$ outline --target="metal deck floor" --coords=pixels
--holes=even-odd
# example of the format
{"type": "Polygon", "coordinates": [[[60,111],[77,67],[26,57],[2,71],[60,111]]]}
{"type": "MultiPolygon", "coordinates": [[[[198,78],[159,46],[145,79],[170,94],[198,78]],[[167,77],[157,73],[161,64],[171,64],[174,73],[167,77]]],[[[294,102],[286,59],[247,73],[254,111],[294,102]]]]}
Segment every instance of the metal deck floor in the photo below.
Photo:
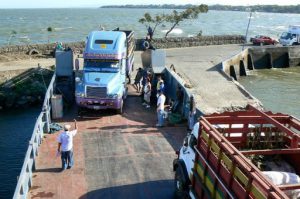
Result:
{"type": "MultiPolygon", "coordinates": [[[[102,113],[97,112],[85,113],[78,120],[79,131],[74,140],[74,149],[75,165],[72,169],[60,172],[61,162],[60,157],[55,157],[57,146],[56,138],[58,134],[47,135],[42,144],[40,150],[36,165],[36,170],[33,175],[33,186],[30,191],[29,198],[59,198],[63,199],[68,198],[103,198],[107,199],[124,198],[172,198],[174,189],[172,162],[176,156],[175,151],[182,143],[183,138],[187,132],[184,124],[180,127],[166,127],[158,129],[154,127],[156,120],[155,108],[145,109],[141,104],[140,98],[136,95],[135,91],[131,91],[132,95],[128,97],[126,101],[125,112],[122,116],[109,111],[102,113]]],[[[74,109],[61,122],[71,122],[75,115],[74,109]]]]}

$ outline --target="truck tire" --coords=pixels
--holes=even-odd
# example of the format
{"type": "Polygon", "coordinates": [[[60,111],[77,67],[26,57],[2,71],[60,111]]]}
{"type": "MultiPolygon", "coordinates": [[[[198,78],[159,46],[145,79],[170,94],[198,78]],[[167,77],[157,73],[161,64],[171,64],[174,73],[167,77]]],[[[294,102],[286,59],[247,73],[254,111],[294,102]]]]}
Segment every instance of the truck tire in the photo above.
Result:
{"type": "Polygon", "coordinates": [[[184,177],[180,169],[180,167],[177,167],[176,171],[175,172],[175,181],[174,179],[175,187],[175,198],[178,199],[188,199],[190,198],[188,192],[188,187],[185,183],[184,177]]]}
{"type": "Polygon", "coordinates": [[[121,105],[119,109],[117,109],[117,114],[121,114],[119,115],[123,114],[123,106],[124,102],[123,104],[123,98],[121,101],[121,105]]]}
{"type": "Polygon", "coordinates": [[[84,110],[84,108],[79,106],[77,106],[77,115],[80,116],[81,116],[81,115],[84,110]]]}

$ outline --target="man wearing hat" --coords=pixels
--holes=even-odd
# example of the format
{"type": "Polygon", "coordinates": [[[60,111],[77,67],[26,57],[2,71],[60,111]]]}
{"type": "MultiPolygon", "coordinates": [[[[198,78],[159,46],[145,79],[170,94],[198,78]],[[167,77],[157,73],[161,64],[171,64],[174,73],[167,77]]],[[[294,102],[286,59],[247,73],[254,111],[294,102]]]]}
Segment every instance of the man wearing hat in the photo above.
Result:
{"type": "Polygon", "coordinates": [[[73,166],[74,162],[73,155],[73,138],[76,134],[78,129],[77,126],[76,120],[74,118],[74,123],[75,129],[73,130],[71,130],[71,125],[67,124],[64,125],[64,131],[59,135],[57,140],[58,142],[58,152],[61,153],[62,165],[62,170],[69,169],[73,166]]]}

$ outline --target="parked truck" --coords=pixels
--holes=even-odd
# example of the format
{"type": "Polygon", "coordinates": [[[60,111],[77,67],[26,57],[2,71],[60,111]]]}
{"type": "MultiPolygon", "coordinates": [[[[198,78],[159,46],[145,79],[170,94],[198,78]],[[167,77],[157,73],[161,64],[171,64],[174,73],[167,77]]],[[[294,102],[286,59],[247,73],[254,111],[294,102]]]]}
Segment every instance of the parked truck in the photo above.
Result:
{"type": "Polygon", "coordinates": [[[300,152],[300,137],[298,133],[300,132],[300,121],[292,116],[276,113],[264,112],[249,105],[246,111],[229,112],[204,116],[195,125],[192,132],[185,138],[184,143],[180,150],[177,152],[178,156],[173,163],[173,168],[175,172],[175,186],[177,198],[189,198],[196,199],[215,198],[219,199],[224,198],[250,198],[255,199],[296,198],[300,198],[300,160],[299,156],[300,152]]]}
{"type": "Polygon", "coordinates": [[[283,32],[279,40],[280,44],[284,45],[282,46],[286,46],[299,45],[300,43],[300,25],[290,25],[287,32],[283,32]]]}
{"type": "Polygon", "coordinates": [[[75,91],[76,97],[76,102],[79,108],[80,109],[85,108],[97,110],[102,109],[116,109],[118,113],[122,114],[124,101],[127,95],[127,85],[126,78],[130,79],[131,72],[133,71],[135,42],[133,31],[124,31],[118,29],[111,31],[94,31],[90,33],[87,39],[85,49],[83,54],[84,62],[83,71],[78,71],[75,79],[76,85],[75,91]]]}

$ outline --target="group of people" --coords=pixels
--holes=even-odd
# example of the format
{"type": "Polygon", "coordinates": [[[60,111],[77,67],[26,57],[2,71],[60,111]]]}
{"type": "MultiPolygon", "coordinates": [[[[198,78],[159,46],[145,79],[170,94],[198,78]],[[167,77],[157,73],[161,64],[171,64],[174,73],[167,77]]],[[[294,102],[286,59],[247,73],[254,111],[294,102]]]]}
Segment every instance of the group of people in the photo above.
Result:
{"type": "Polygon", "coordinates": [[[133,85],[137,92],[139,93],[141,92],[142,99],[143,103],[142,103],[146,108],[150,108],[151,106],[151,95],[155,93],[156,90],[156,95],[155,97],[157,101],[157,112],[158,122],[156,126],[161,127],[164,125],[164,117],[165,113],[164,111],[166,98],[164,94],[165,90],[165,85],[163,80],[161,76],[159,74],[157,77],[157,82],[155,87],[152,86],[153,78],[152,74],[148,71],[145,69],[139,68],[136,75],[135,80],[133,85]]]}

